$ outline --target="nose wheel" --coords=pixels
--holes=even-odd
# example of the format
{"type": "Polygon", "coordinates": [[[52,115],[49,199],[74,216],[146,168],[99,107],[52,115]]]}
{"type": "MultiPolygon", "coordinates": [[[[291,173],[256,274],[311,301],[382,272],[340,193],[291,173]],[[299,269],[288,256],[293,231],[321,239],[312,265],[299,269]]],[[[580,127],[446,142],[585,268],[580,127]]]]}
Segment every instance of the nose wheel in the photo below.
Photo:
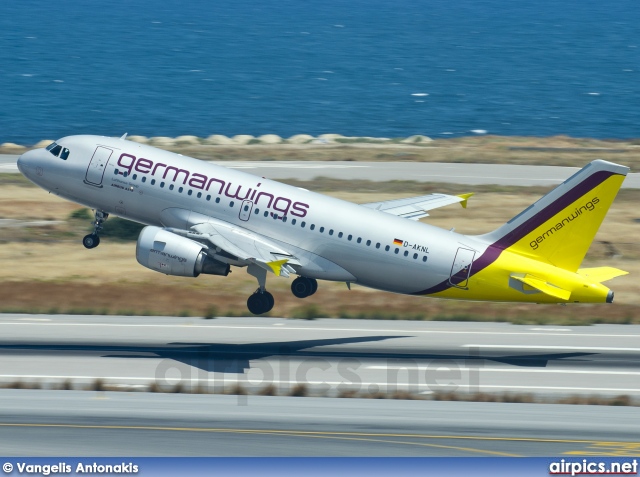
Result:
{"type": "Polygon", "coordinates": [[[90,249],[92,249],[98,246],[100,242],[100,237],[96,234],[89,234],[84,237],[82,242],[85,248],[90,249]]]}
{"type": "Polygon", "coordinates": [[[93,233],[85,236],[82,241],[85,248],[90,249],[97,247],[100,243],[99,232],[103,229],[103,224],[108,218],[109,214],[103,211],[95,210],[94,215],[94,222],[93,220],[94,229],[93,233]]]}
{"type": "Polygon", "coordinates": [[[317,291],[318,285],[316,280],[311,278],[303,277],[298,277],[292,282],[291,286],[291,290],[294,295],[299,298],[305,298],[312,295],[317,291]]]}

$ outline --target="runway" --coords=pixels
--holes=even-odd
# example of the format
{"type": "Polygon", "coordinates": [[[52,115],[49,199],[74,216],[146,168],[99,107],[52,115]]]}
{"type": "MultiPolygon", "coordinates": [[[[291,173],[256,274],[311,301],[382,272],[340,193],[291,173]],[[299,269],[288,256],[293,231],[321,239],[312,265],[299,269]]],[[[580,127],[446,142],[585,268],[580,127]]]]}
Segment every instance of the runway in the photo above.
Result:
{"type": "Polygon", "coordinates": [[[417,401],[354,399],[99,392],[75,391],[0,390],[0,438],[5,456],[27,454],[34,456],[116,456],[121,455],[154,456],[502,456],[584,455],[590,453],[601,455],[635,455],[640,447],[636,424],[640,418],[640,409],[619,407],[417,401]]]}
{"type": "MultiPolygon", "coordinates": [[[[324,162],[304,161],[270,162],[230,161],[216,163],[225,167],[242,170],[255,175],[276,180],[293,179],[306,181],[321,177],[344,180],[397,181],[409,180],[420,182],[453,183],[471,185],[552,186],[560,184],[579,169],[571,167],[538,166],[479,164],[426,163],[418,162],[361,162],[339,161],[324,162]]],[[[18,155],[0,155],[0,173],[18,173],[16,162],[18,155]]],[[[622,188],[640,188],[640,173],[630,173],[624,181],[622,188]]]]}
{"type": "Polygon", "coordinates": [[[297,385],[304,384],[311,395],[336,396],[348,392],[373,396],[404,391],[423,396],[447,393],[514,393],[554,397],[574,395],[629,396],[640,397],[640,327],[628,325],[601,325],[586,327],[543,327],[490,323],[463,323],[321,319],[309,321],[268,318],[220,318],[213,320],[192,318],[43,315],[0,315],[0,382],[36,382],[47,388],[68,381],[75,387],[87,385],[99,378],[106,384],[127,389],[147,389],[152,383],[163,391],[173,390],[178,383],[182,389],[200,388],[209,392],[222,393],[238,385],[254,394],[272,386],[281,394],[287,394],[297,385]]]}

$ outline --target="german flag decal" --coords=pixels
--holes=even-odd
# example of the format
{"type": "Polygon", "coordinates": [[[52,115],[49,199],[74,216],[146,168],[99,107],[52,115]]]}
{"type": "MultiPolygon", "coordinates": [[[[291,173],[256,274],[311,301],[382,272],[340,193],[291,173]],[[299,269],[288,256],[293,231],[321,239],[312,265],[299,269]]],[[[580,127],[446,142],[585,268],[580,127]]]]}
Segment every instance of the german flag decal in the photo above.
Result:
{"type": "Polygon", "coordinates": [[[393,243],[395,244],[393,245],[403,245],[403,241],[399,239],[395,238],[397,239],[394,239],[393,243]]]}

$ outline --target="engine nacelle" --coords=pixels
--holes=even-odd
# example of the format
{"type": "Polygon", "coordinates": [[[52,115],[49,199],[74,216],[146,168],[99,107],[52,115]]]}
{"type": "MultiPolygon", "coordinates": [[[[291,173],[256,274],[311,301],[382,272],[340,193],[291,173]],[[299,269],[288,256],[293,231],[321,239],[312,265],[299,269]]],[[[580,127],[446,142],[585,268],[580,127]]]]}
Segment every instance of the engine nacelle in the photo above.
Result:
{"type": "Polygon", "coordinates": [[[140,264],[150,269],[169,275],[197,277],[200,273],[227,276],[230,270],[230,265],[214,259],[206,254],[202,245],[187,238],[182,237],[157,227],[147,226],[141,232],[138,239],[136,249],[136,258],[140,264]]]}

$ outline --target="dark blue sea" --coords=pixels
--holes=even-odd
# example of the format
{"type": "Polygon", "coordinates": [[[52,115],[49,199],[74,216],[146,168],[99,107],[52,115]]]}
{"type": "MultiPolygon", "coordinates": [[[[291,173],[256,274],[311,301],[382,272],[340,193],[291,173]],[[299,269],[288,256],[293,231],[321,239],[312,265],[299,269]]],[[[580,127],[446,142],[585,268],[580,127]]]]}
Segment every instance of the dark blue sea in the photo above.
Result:
{"type": "Polygon", "coordinates": [[[280,135],[337,133],[349,136],[404,137],[418,133],[436,138],[480,134],[544,136],[562,134],[580,137],[615,138],[640,138],[640,3],[636,0],[429,0],[395,1],[383,0],[232,0],[132,0],[128,1],[68,0],[6,0],[0,5],[0,142],[30,143],[80,133],[111,135],[131,134],[150,136],[264,134],[280,135]]]}

